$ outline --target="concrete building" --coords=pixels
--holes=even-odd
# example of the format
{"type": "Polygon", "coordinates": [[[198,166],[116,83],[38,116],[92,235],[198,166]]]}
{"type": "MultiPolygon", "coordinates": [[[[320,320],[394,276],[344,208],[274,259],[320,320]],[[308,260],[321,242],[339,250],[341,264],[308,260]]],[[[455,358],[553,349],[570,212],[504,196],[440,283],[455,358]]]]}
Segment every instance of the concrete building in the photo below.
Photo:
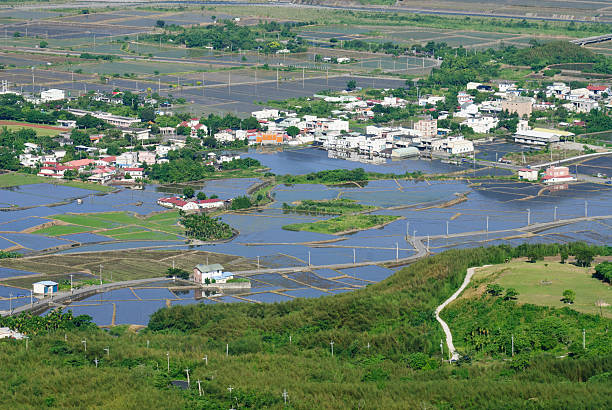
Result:
{"type": "Polygon", "coordinates": [[[502,110],[508,111],[510,113],[516,113],[520,118],[531,115],[533,108],[533,99],[526,97],[515,97],[510,99],[502,101],[502,110]]]}
{"type": "Polygon", "coordinates": [[[560,166],[554,167],[556,166],[552,166],[547,168],[544,175],[542,179],[544,183],[549,184],[565,183],[577,180],[574,176],[570,175],[568,167],[560,166]]]}
{"type": "Polygon", "coordinates": [[[421,137],[433,137],[437,135],[437,119],[421,119],[414,124],[414,130],[418,132],[421,137]]]}
{"type": "Polygon", "coordinates": [[[479,133],[484,134],[490,132],[490,130],[496,128],[499,122],[498,118],[487,116],[484,117],[468,118],[460,124],[472,128],[475,133],[479,133]]]}
{"type": "Polygon", "coordinates": [[[208,281],[210,283],[226,283],[228,279],[233,279],[233,274],[223,271],[223,266],[219,264],[197,264],[193,271],[193,281],[199,284],[204,284],[208,281]]]}
{"type": "Polygon", "coordinates": [[[251,112],[252,116],[259,120],[261,120],[274,119],[279,118],[279,110],[275,109],[262,109],[264,110],[255,111],[251,112]]]}
{"type": "Polygon", "coordinates": [[[537,181],[538,179],[538,170],[534,169],[523,168],[518,171],[518,178],[521,180],[533,181],[537,181]]]}
{"type": "Polygon", "coordinates": [[[33,283],[33,293],[39,295],[48,296],[46,295],[51,295],[58,292],[58,283],[53,281],[41,281],[33,283]]]}
{"type": "Polygon", "coordinates": [[[156,162],[156,152],[144,151],[138,151],[138,162],[142,164],[143,163],[147,164],[148,165],[154,165],[156,162]]]}
{"type": "Polygon", "coordinates": [[[63,90],[57,89],[48,89],[50,90],[42,91],[41,94],[41,99],[40,97],[41,102],[45,102],[62,100],[65,99],[65,93],[63,90]]]}

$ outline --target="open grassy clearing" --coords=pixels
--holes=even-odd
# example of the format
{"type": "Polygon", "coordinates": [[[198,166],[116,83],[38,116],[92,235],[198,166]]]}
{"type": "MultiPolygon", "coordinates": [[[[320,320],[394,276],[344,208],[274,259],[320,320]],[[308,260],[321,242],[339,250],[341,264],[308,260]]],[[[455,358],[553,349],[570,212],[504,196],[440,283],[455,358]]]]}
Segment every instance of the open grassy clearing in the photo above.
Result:
{"type": "Polygon", "coordinates": [[[154,214],[151,218],[138,216],[129,212],[112,212],[85,214],[66,214],[50,216],[50,219],[61,221],[68,225],[57,225],[40,229],[33,233],[51,236],[55,236],[76,233],[92,232],[120,240],[175,240],[183,238],[176,236],[184,234],[184,229],[177,225],[178,212],[171,211],[163,213],[154,214]]]}
{"type": "Polygon", "coordinates": [[[42,128],[33,123],[31,126],[25,125],[14,125],[12,124],[8,125],[0,125],[1,128],[6,128],[9,130],[14,131],[24,129],[31,129],[35,130],[38,136],[54,136],[58,135],[62,131],[54,129],[42,128]]]}
{"type": "Polygon", "coordinates": [[[55,236],[71,234],[80,233],[91,232],[91,227],[84,226],[78,225],[56,225],[45,228],[40,229],[35,231],[36,234],[51,236],[55,236]]]}
{"type": "Polygon", "coordinates": [[[113,228],[117,226],[117,224],[113,222],[101,219],[96,218],[89,215],[71,214],[52,215],[50,218],[62,221],[70,224],[77,225],[85,226],[93,228],[104,229],[108,229],[113,228]]]}
{"type": "Polygon", "coordinates": [[[390,215],[343,215],[338,217],[326,220],[323,220],[311,223],[300,223],[283,226],[283,229],[294,231],[304,231],[328,234],[340,234],[349,231],[356,231],[380,227],[392,222],[402,217],[390,215]]]}
{"type": "Polygon", "coordinates": [[[55,184],[59,185],[85,189],[104,192],[112,191],[114,188],[109,186],[75,181],[64,181],[60,182],[54,179],[40,177],[36,175],[19,173],[9,172],[10,173],[0,174],[0,188],[5,187],[34,184],[43,183],[55,184]]]}
{"type": "Polygon", "coordinates": [[[515,260],[506,264],[496,265],[478,270],[474,277],[474,287],[465,293],[464,297],[475,296],[484,292],[487,284],[492,283],[498,284],[505,289],[510,288],[516,289],[519,293],[517,301],[521,304],[530,304],[560,308],[566,306],[583,313],[596,314],[603,314],[608,317],[612,317],[612,286],[606,284],[599,280],[592,278],[593,268],[583,268],[567,263],[562,265],[557,257],[553,259],[531,263],[521,260],[515,260]],[[571,304],[566,304],[561,301],[563,292],[568,289],[573,290],[576,294],[575,302],[571,304]],[[599,301],[603,302],[608,306],[598,306],[599,301]]]}

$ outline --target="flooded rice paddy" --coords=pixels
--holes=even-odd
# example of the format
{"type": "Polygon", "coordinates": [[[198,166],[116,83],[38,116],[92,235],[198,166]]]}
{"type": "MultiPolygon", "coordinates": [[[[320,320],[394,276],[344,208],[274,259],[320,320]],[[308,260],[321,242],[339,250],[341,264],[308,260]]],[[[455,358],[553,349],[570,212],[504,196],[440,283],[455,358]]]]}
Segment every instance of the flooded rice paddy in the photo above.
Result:
{"type": "MultiPolygon", "coordinates": [[[[15,248],[25,254],[66,243],[77,245],[58,253],[71,253],[146,248],[204,251],[234,255],[255,264],[257,259],[263,268],[306,267],[310,258],[312,270],[288,274],[270,273],[248,274],[252,287],[232,293],[218,294],[190,289],[178,290],[165,284],[127,288],[95,295],[69,305],[75,314],[89,314],[99,325],[146,324],[154,311],[167,306],[196,303],[273,303],[300,297],[319,297],[358,289],[389,277],[394,271],[377,265],[335,270],[316,266],[344,263],[391,260],[410,256],[416,253],[407,237],[419,236],[434,254],[448,249],[503,244],[569,242],[578,240],[596,244],[610,244],[612,237],[612,220],[583,221],[530,233],[520,230],[530,224],[585,216],[585,208],[589,216],[611,214],[612,189],[609,185],[582,183],[552,188],[512,181],[477,180],[447,181],[428,180],[412,181],[390,179],[335,186],[313,184],[279,185],[270,192],[275,202],[261,210],[224,213],[221,218],[241,232],[231,242],[189,247],[180,236],[175,240],[124,240],[93,232],[50,236],[28,233],[31,228],[49,221],[48,216],[57,214],[126,211],[143,215],[164,210],[155,203],[160,196],[181,191],[184,185],[148,186],[143,190],[125,190],[101,196],[57,186],[41,185],[54,194],[53,200],[61,200],[84,194],[83,204],[74,202],[49,208],[46,199],[31,186],[9,191],[12,197],[2,202],[33,208],[0,213],[0,247],[15,248]],[[282,229],[287,224],[319,221],[331,216],[283,212],[282,204],[308,199],[328,199],[347,198],[378,207],[373,213],[404,217],[382,228],[338,236],[306,232],[295,232],[282,229]]],[[[420,170],[425,173],[458,170],[457,166],[435,162],[407,160],[378,165],[354,163],[327,158],[323,151],[309,149],[273,153],[249,152],[276,173],[300,173],[339,168],[362,167],[375,172],[400,173],[420,170]]],[[[243,194],[257,179],[210,181],[193,186],[209,195],[216,194],[223,199],[243,194]]],[[[0,310],[6,310],[10,292],[23,293],[22,297],[13,297],[14,303],[29,303],[29,290],[3,286],[0,290],[0,310]]],[[[0,279],[29,275],[34,272],[0,268],[0,279]]]]}

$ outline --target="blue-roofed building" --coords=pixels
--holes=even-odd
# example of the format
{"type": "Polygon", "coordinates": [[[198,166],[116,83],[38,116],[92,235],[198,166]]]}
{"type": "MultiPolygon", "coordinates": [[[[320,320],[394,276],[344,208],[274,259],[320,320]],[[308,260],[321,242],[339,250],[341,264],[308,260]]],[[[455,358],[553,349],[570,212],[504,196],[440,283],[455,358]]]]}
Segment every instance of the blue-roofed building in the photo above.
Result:
{"type": "Polygon", "coordinates": [[[46,296],[47,295],[51,295],[58,292],[58,283],[51,281],[41,281],[39,282],[33,283],[33,293],[46,296]]]}

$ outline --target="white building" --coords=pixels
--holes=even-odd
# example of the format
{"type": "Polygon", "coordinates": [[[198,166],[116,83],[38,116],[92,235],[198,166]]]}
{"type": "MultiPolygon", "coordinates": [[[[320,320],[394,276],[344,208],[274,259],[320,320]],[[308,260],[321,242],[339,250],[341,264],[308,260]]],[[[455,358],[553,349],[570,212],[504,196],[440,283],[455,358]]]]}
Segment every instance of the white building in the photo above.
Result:
{"type": "Polygon", "coordinates": [[[488,133],[498,125],[499,121],[497,118],[488,116],[482,117],[468,118],[460,124],[471,128],[475,133],[479,133],[484,134],[488,133]]]}
{"type": "Polygon", "coordinates": [[[264,110],[254,111],[252,112],[252,116],[259,120],[275,119],[279,118],[279,110],[275,109],[262,109],[264,110]]]}
{"type": "Polygon", "coordinates": [[[43,91],[41,92],[41,96],[40,100],[44,103],[45,102],[62,100],[65,99],[65,93],[63,90],[55,89],[48,89],[50,90],[43,91]]]}
{"type": "Polygon", "coordinates": [[[538,179],[538,170],[534,169],[523,168],[518,171],[518,178],[521,180],[533,181],[537,181],[538,179]]]}

